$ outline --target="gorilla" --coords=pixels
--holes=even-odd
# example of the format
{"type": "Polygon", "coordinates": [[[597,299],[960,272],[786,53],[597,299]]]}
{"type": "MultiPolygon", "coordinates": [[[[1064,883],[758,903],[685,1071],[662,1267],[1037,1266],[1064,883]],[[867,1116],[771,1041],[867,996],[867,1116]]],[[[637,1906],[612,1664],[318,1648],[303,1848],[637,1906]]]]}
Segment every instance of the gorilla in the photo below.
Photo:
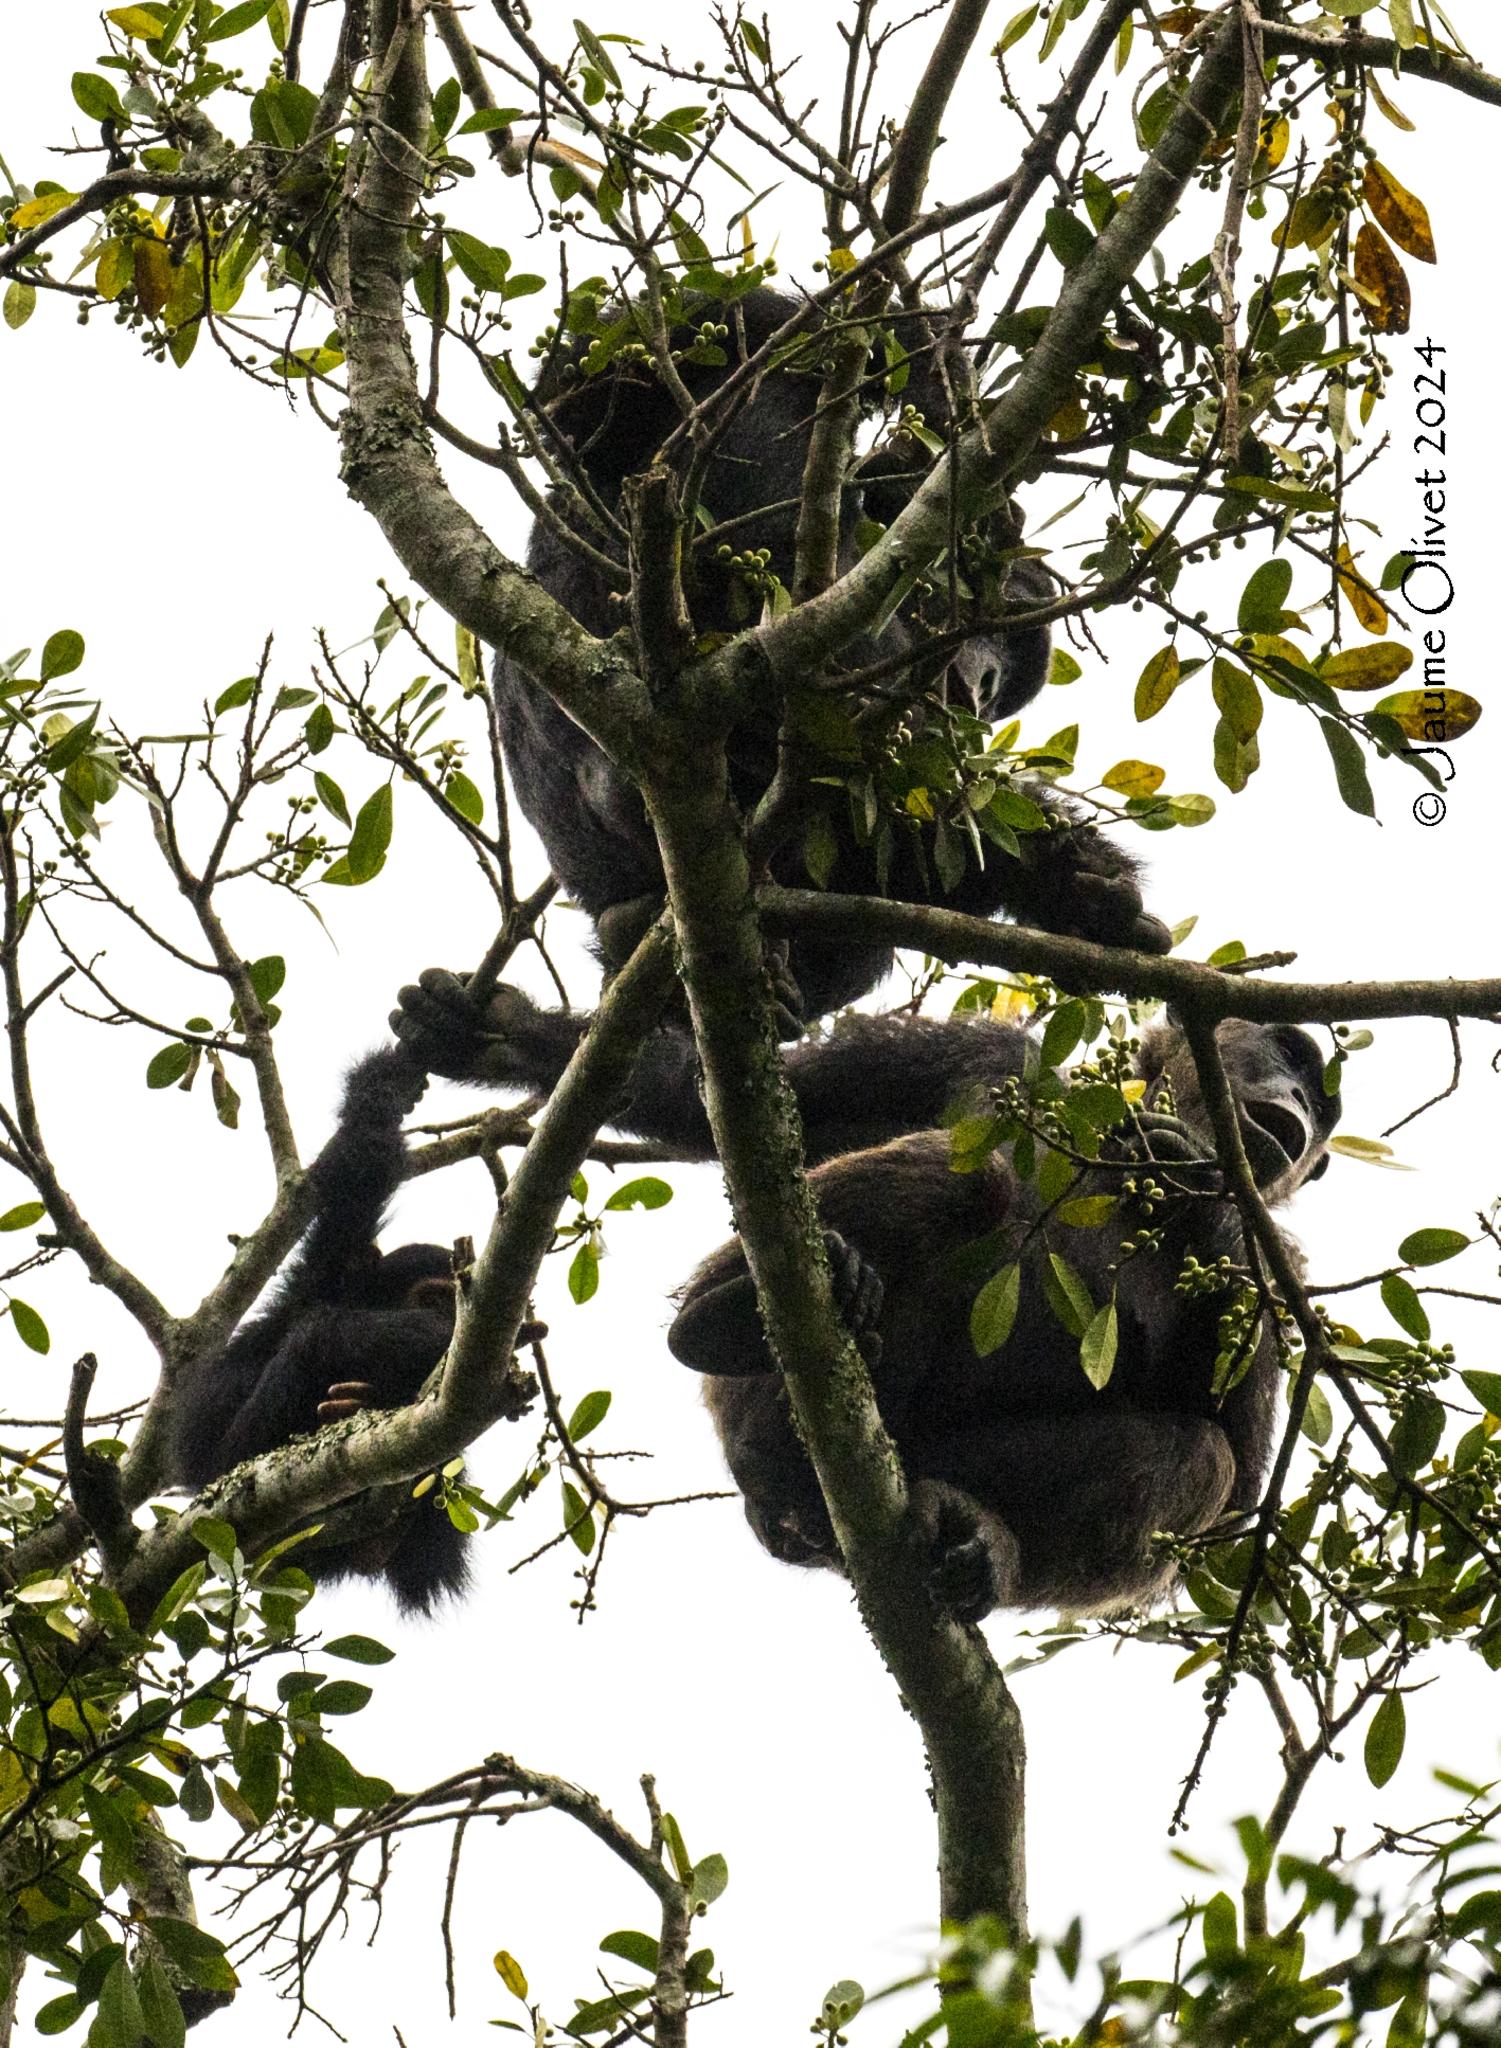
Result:
{"type": "MultiPolygon", "coordinates": [[[[384,1212],[403,1176],[402,1119],[421,1097],[427,1078],[396,1048],[373,1052],[350,1069],[336,1132],[315,1164],[316,1212],[268,1307],[241,1324],[220,1356],[201,1369],[189,1386],[175,1428],[175,1477],[194,1492],[246,1460],[362,1409],[410,1404],[447,1350],[454,1328],[455,1288],[451,1254],[437,1244],[408,1244],[383,1254],[374,1247],[384,1212]]],[[[444,1595],[461,1592],[468,1572],[464,1540],[435,1495],[413,1502],[386,1530],[351,1543],[298,1549],[295,1561],[320,1583],[355,1575],[384,1579],[405,1611],[429,1612],[444,1595]]]]}
{"type": "MultiPolygon", "coordinates": [[[[839,761],[809,742],[806,793],[820,826],[816,877],[806,833],[770,852],[770,875],[787,886],[930,901],[986,917],[1002,910],[1053,931],[1162,953],[1171,944],[1165,927],[1144,912],[1134,862],[1041,781],[1025,784],[1050,829],[1011,834],[968,858],[945,894],[935,872],[933,845],[915,819],[856,825],[843,789],[820,787],[820,775],[838,781],[839,761]]],[[[661,907],[665,885],[653,831],[636,787],[518,664],[501,655],[493,672],[498,724],[519,806],[540,836],[559,884],[593,921],[606,968],[619,967],[661,907]]],[[[697,499],[714,523],[685,554],[685,588],[697,635],[725,636],[752,622],[746,577],[791,582],[797,505],[821,384],[817,335],[767,370],[727,422],[714,421],[697,499]]],[[[563,473],[581,480],[597,502],[619,516],[629,478],[648,469],[681,417],[641,338],[642,309],[619,303],[596,312],[593,335],[553,349],[535,393],[563,473]]],[[[874,639],[846,650],[852,667],[910,652],[916,681],[990,725],[1033,700],[1048,675],[1047,629],[997,630],[994,611],[1050,602],[1053,583],[1034,557],[1010,555],[1018,540],[1011,512],[993,514],[967,541],[966,574],[990,599],[964,598],[974,633],[946,655],[923,654],[928,633],[909,605],[874,639]]],[[[533,527],[526,562],[540,584],[592,633],[608,637],[627,622],[607,571],[569,537],[623,564],[623,540],[589,521],[579,496],[559,493],[533,527]]],[[[702,403],[796,311],[799,300],[761,285],[728,305],[686,299],[684,328],[674,335],[675,363],[688,393],[702,403]]],[[[786,1033],[869,992],[893,963],[888,946],[794,940],[783,968],[786,1033]]],[[[842,513],[841,567],[856,559],[862,520],[891,523],[931,461],[910,426],[850,477],[842,513]]],[[[735,800],[748,816],[771,783],[778,759],[777,718],[762,713],[730,736],[735,800]]],[[[940,429],[948,413],[939,377],[918,356],[904,398],[940,429]]],[[[919,701],[902,715],[918,735],[925,715],[919,701]]],[[[879,393],[885,366],[866,380],[879,393]]]]}
{"type": "MultiPolygon", "coordinates": [[[[901,1070],[925,1112],[941,1073],[962,1110],[983,1091],[1005,1116],[1006,1083],[1028,1065],[1027,1034],[989,1019],[931,1024],[859,1018],[822,1049],[817,1088],[799,1088],[818,1168],[811,1177],[841,1311],[869,1363],[881,1415],[903,1462],[936,1593],[962,1620],[976,1621],[998,1606],[1106,1614],[1149,1603],[1171,1589],[1175,1569],[1152,1540],[1159,1531],[1186,1539],[1256,1505],[1275,1434],[1280,1379],[1275,1327],[1255,1295],[1239,1212],[1223,1188],[1192,1059],[1175,1026],[1148,1033],[1135,1066],[1146,1096],[1067,1191],[1069,1199],[1109,1196],[1109,1214],[1074,1228],[1001,1150],[966,1172],[947,1130],[875,1135],[901,1070]],[[971,1321],[980,1284],[1014,1264],[1021,1284],[1009,1333],[981,1356],[971,1321]],[[1079,1338],[1090,1312],[1115,1303],[1115,1355],[1100,1386],[1085,1374],[1079,1338]],[[1058,1253],[1089,1303],[1059,1287],[1058,1253]]],[[[712,1253],[683,1288],[668,1344],[678,1360],[705,1374],[708,1404],[754,1533],[780,1561],[842,1569],[829,1517],[762,1332],[753,1285],[737,1240],[712,1253]]],[[[1249,1161],[1264,1199],[1275,1206],[1323,1171],[1340,1104],[1324,1092],[1324,1059],[1302,1029],[1229,1022],[1218,1033],[1249,1161]]]]}

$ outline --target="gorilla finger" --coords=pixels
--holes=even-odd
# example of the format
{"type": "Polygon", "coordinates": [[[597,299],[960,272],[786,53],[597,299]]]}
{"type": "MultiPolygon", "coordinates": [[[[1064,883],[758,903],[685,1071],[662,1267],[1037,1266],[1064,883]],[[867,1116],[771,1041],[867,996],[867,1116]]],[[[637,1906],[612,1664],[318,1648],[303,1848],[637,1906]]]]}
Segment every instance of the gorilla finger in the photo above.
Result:
{"type": "Polygon", "coordinates": [[[516,1346],[520,1348],[538,1342],[546,1338],[549,1333],[549,1324],[541,1321],[528,1320],[523,1322],[517,1331],[516,1346]]]}

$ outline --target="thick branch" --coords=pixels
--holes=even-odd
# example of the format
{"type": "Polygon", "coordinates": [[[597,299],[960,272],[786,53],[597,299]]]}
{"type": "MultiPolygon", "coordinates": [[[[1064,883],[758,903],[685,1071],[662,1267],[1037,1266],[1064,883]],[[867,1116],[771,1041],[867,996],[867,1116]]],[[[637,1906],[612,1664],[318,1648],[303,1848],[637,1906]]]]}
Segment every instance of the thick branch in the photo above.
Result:
{"type": "Polygon", "coordinates": [[[914,95],[892,157],[882,224],[888,235],[900,232],[916,219],[940,137],[940,124],[986,14],[989,0],[951,0],[940,35],[914,95]]]}
{"type": "Polygon", "coordinates": [[[357,189],[341,201],[342,244],[336,271],[336,315],[348,363],[349,402],[342,417],[343,475],[351,494],[374,516],[396,554],[415,579],[482,641],[505,651],[546,685],[571,716],[605,746],[622,741],[627,707],[644,717],[650,708],[643,688],[616,643],[597,642],[523,570],[496,549],[467,509],[452,496],[436,465],[405,325],[403,297],[408,265],[406,235],[422,185],[427,118],[427,91],[420,26],[407,33],[393,64],[390,23],[374,50],[376,77],[392,73],[385,95],[371,95],[357,189]]]}
{"type": "Polygon", "coordinates": [[[1023,1741],[1019,1715],[981,1637],[934,1607],[923,1556],[911,1536],[905,1480],[881,1421],[865,1368],[834,1311],[816,1211],[802,1169],[801,1131],[781,1070],[746,858],[728,788],[724,756],[685,735],[662,750],[663,768],[646,790],[662,851],[704,1078],[706,1106],[766,1325],[868,1627],[921,1728],[932,1774],[940,1839],[941,1911],[946,1919],[993,1911],[1019,1936],[1025,1931],[1023,1741]]]}
{"type": "Polygon", "coordinates": [[[833,941],[882,942],[935,957],[951,965],[966,962],[1045,976],[1065,986],[1116,992],[1133,999],[1191,1002],[1201,1016],[1215,1018],[1238,1017],[1267,1022],[1334,1022],[1415,1016],[1501,1020],[1501,979],[1333,983],[1269,982],[1188,961],[1162,958],[990,921],[930,906],[766,887],[756,896],[766,931],[833,941]]]}
{"type": "Polygon", "coordinates": [[[1441,85],[1488,104],[1501,106],[1501,78],[1486,72],[1466,58],[1419,47],[1404,49],[1393,40],[1355,32],[1350,27],[1333,36],[1265,20],[1258,24],[1267,57],[1288,55],[1319,58],[1341,67],[1351,64],[1392,71],[1441,85]]]}

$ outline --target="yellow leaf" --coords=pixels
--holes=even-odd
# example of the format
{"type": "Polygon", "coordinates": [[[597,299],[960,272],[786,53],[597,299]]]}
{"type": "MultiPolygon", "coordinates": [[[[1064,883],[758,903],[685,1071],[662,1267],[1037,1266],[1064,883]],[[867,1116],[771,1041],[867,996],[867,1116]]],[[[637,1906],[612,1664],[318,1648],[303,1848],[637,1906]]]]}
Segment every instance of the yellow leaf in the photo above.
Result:
{"type": "Polygon", "coordinates": [[[1430,264],[1438,261],[1429,213],[1423,201],[1400,184],[1388,169],[1378,161],[1372,160],[1367,166],[1362,192],[1364,204],[1397,246],[1416,259],[1430,264]]]}
{"type": "Polygon", "coordinates": [[[106,17],[124,31],[128,36],[143,40],[153,40],[161,35],[163,23],[142,6],[126,6],[109,10],[106,17]]]}
{"type": "Polygon", "coordinates": [[[1024,986],[1001,984],[990,1006],[990,1014],[1000,1022],[1022,1022],[1037,1009],[1037,996],[1033,990],[1024,986]]]}
{"type": "Polygon", "coordinates": [[[37,227],[74,202],[79,195],[62,190],[29,200],[13,210],[9,217],[10,225],[19,231],[25,231],[37,227]]]}
{"type": "Polygon", "coordinates": [[[1475,698],[1455,689],[1445,687],[1438,689],[1400,692],[1381,700],[1375,710],[1393,718],[1410,738],[1432,745],[1444,745],[1468,733],[1479,720],[1483,707],[1475,698]]]}
{"type": "Polygon", "coordinates": [[[1389,615],[1385,606],[1375,591],[1360,574],[1347,542],[1341,546],[1338,558],[1338,579],[1341,590],[1360,624],[1368,631],[1378,634],[1386,634],[1389,624],[1389,615]]]}
{"type": "Polygon", "coordinates": [[[1384,90],[1373,68],[1364,72],[1364,81],[1384,116],[1395,126],[1407,132],[1415,132],[1415,124],[1396,104],[1384,90]]]}
{"type": "Polygon", "coordinates": [[[1285,158],[1290,141],[1290,124],[1284,115],[1268,121],[1263,121],[1260,139],[1260,151],[1255,169],[1258,177],[1277,169],[1285,158]]]}
{"type": "Polygon", "coordinates": [[[1181,665],[1175,646],[1168,644],[1148,661],[1141,674],[1135,691],[1134,710],[1138,723],[1148,720],[1164,707],[1181,681],[1181,665]]]}
{"type": "Polygon", "coordinates": [[[1121,1094],[1129,1104],[1137,1104],[1145,1098],[1147,1084],[1144,1079],[1136,1078],[1125,1081],[1121,1084],[1121,1094]]]}
{"type": "Polygon", "coordinates": [[[108,242],[100,253],[95,272],[95,287],[105,300],[113,303],[134,278],[134,252],[132,242],[124,239],[115,239],[108,242]]]}
{"type": "Polygon", "coordinates": [[[521,2001],[526,1999],[528,1988],[527,1978],[517,1960],[508,1951],[500,1950],[493,1957],[494,1967],[508,1990],[521,2001]]]}
{"type": "Polygon", "coordinates": [[[172,266],[165,242],[143,237],[134,243],[133,256],[134,279],[137,299],[143,311],[154,319],[166,304],[172,285],[172,266]]]}
{"type": "Polygon", "coordinates": [[[1413,665],[1412,649],[1397,643],[1371,643],[1328,655],[1320,665],[1319,673],[1323,681],[1337,689],[1360,691],[1387,687],[1413,665]]]}
{"type": "Polygon", "coordinates": [[[1143,797],[1152,795],[1161,787],[1165,779],[1165,771],[1160,766],[1129,758],[1118,762],[1101,778],[1103,786],[1130,797],[1143,797]]]}
{"type": "Polygon", "coordinates": [[[1368,222],[1361,226],[1356,239],[1353,282],[1367,306],[1370,325],[1375,332],[1405,333],[1411,323],[1411,288],[1405,272],[1395,253],[1378,228],[1368,222]]]}

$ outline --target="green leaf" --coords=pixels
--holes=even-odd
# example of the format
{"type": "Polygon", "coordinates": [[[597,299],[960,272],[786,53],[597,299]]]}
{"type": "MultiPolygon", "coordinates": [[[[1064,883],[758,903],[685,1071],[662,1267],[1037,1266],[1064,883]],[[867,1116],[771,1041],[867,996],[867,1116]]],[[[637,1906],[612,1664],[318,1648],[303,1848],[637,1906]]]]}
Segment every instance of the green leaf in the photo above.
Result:
{"type": "Polygon", "coordinates": [[[1110,1379],[1116,1358],[1118,1342],[1118,1324],[1116,1304],[1113,1298],[1109,1303],[1095,1311],[1082,1337],[1080,1349],[1081,1364],[1086,1376],[1097,1389],[1104,1387],[1110,1379]]]}
{"type": "Polygon", "coordinates": [[[1417,1293],[1405,1278],[1397,1274],[1389,1274],[1382,1281],[1380,1291],[1383,1304],[1400,1327],[1418,1342],[1426,1342],[1431,1334],[1430,1320],[1417,1293]]]}
{"type": "Polygon", "coordinates": [[[457,813],[471,823],[477,825],[482,822],[484,815],[484,801],[481,793],[472,780],[460,772],[455,772],[448,780],[443,789],[444,798],[457,813]]]}
{"type": "Polygon", "coordinates": [[[1057,1254],[1049,1252],[1048,1266],[1043,1269],[1044,1290],[1054,1315],[1072,1335],[1082,1340],[1095,1318],[1095,1304],[1084,1281],[1068,1262],[1057,1254]]]}
{"type": "Polygon", "coordinates": [[[203,31],[202,39],[206,44],[222,40],[243,32],[264,18],[270,11],[272,0],[242,0],[242,4],[231,7],[203,31]]]}
{"type": "Polygon", "coordinates": [[[44,682],[75,671],[83,661],[85,649],[84,638],[73,629],[62,629],[49,636],[41,657],[40,678],[44,682]]]}
{"type": "Polygon", "coordinates": [[[0,1216],[0,1232],[9,1232],[31,1227],[46,1214],[45,1204],[41,1202],[25,1202],[14,1207],[0,1216]]]}
{"type": "Polygon", "coordinates": [[[1003,29],[997,48],[997,54],[1003,55],[1029,32],[1038,17],[1039,7],[1035,2],[1012,17],[1003,29]]]}
{"type": "Polygon", "coordinates": [[[690,1888],[690,1906],[710,1905],[722,1895],[730,1881],[726,1858],[716,1853],[704,1857],[694,1866],[690,1888]]]}
{"type": "Polygon", "coordinates": [[[591,1511],[578,1490],[565,1479],[562,1483],[564,1528],[576,1547],[586,1556],[592,1552],[596,1538],[596,1530],[591,1511]]]}
{"type": "Polygon", "coordinates": [[[1466,1235],[1456,1230],[1432,1226],[1412,1233],[1401,1242],[1398,1249],[1399,1258],[1404,1262],[1416,1266],[1426,1266],[1445,1262],[1467,1249],[1470,1241],[1466,1235]]]}
{"type": "Polygon", "coordinates": [[[599,1254],[592,1237],[586,1237],[579,1245],[568,1271],[568,1286],[571,1297],[576,1304],[582,1305],[596,1293],[599,1282],[599,1254]]]}
{"type": "Polygon", "coordinates": [[[262,956],[248,965],[247,974],[255,995],[263,1007],[269,1005],[284,986],[286,975],[286,966],[283,956],[262,956]]]}
{"type": "Polygon", "coordinates": [[[511,263],[508,252],[488,245],[471,235],[454,230],[445,230],[445,238],[461,271],[478,290],[500,292],[504,290],[511,263]]]}
{"type": "Polygon", "coordinates": [[[470,115],[455,131],[456,136],[489,132],[510,127],[523,117],[525,110],[514,107],[497,107],[480,110],[470,115]]]}
{"type": "Polygon", "coordinates": [[[645,1933],[632,1930],[621,1930],[608,1935],[599,1944],[601,1952],[617,1956],[654,1975],[658,1966],[659,1944],[655,1938],[645,1933]]]}
{"type": "Polygon", "coordinates": [[[356,818],[346,857],[352,883],[366,883],[381,871],[392,836],[393,818],[393,794],[391,784],[385,783],[362,805],[356,818]]]}
{"type": "Polygon", "coordinates": [[[1320,716],[1319,723],[1334,764],[1340,794],[1347,807],[1358,814],[1369,817],[1375,817],[1375,804],[1368,778],[1362,749],[1349,728],[1330,718],[1320,716]]]}
{"type": "Polygon", "coordinates": [[[1284,609],[1291,590],[1293,572],[1290,560],[1275,555],[1257,568],[1244,587],[1238,609],[1238,627],[1241,633],[1281,633],[1284,623],[1284,609]]]}
{"type": "Polygon", "coordinates": [[[188,1071],[193,1059],[193,1048],[181,1042],[173,1042],[159,1050],[149,1063],[146,1072],[146,1086],[151,1089],[163,1089],[181,1080],[188,1071]]]}
{"type": "Polygon", "coordinates": [[[575,18],[573,25],[580,44],[590,61],[606,80],[618,90],[621,86],[620,78],[610,58],[599,40],[583,21],[575,18]]]}
{"type": "MultiPolygon", "coordinates": [[[[304,737],[310,753],[316,755],[324,751],[334,738],[337,729],[329,706],[325,703],[319,703],[304,724],[304,737]]],[[[348,823],[347,817],[342,821],[348,823]]]]}
{"type": "Polygon", "coordinates": [[[1041,1042],[1041,1058],[1044,1065],[1055,1067],[1063,1065],[1083,1038],[1088,1022],[1088,1013],[1085,1003],[1077,998],[1071,998],[1060,1005],[1047,1022],[1041,1042]]]}
{"type": "Polygon", "coordinates": [[[9,1304],[11,1317],[18,1336],[27,1347],[34,1352],[45,1355],[50,1351],[51,1343],[49,1331],[42,1317],[27,1303],[12,1295],[9,1304]]]}
{"type": "Polygon", "coordinates": [[[71,87],[74,100],[82,112],[90,119],[97,122],[113,121],[123,126],[127,124],[127,116],[115,87],[106,79],[96,74],[77,72],[72,75],[71,87]]]}
{"type": "Polygon", "coordinates": [[[86,2003],[75,1994],[70,1992],[45,2004],[35,2015],[34,2024],[37,2033],[46,2036],[60,2034],[71,2028],[87,2009],[86,2003]]]}
{"type": "Polygon", "coordinates": [[[232,1565],[238,1548],[234,1529],[227,1521],[206,1515],[195,1517],[191,1533],[202,1546],[222,1562],[232,1565]]]}
{"type": "Polygon", "coordinates": [[[624,1211],[637,1207],[648,1210],[660,1209],[672,1200],[673,1190],[669,1184],[656,1177],[646,1176],[632,1180],[613,1192],[604,1205],[605,1211],[624,1211]]]}
{"type": "Polygon", "coordinates": [[[382,1665],[393,1660],[395,1653],[380,1641],[358,1634],[351,1634],[336,1638],[321,1646],[323,1654],[368,1666],[382,1665]]]}
{"type": "Polygon", "coordinates": [[[1238,1951],[1237,1917],[1234,1903],[1225,1892],[1219,1892],[1206,1903],[1203,1914],[1203,1935],[1206,1957],[1213,1966],[1222,1967],[1233,1960],[1238,1951]]]}
{"type": "Polygon", "coordinates": [[[336,1716],[350,1715],[362,1711],[372,1696],[372,1688],[351,1680],[335,1680],[317,1688],[308,1703],[315,1712],[336,1716]]]}
{"type": "Polygon", "coordinates": [[[1019,1303],[1021,1272],[1020,1264],[1013,1262],[992,1276],[979,1291],[972,1306],[970,1320],[971,1339],[977,1356],[986,1358],[1005,1344],[1013,1328],[1019,1303]]]}
{"type": "Polygon", "coordinates": [[[602,1422],[611,1405],[612,1396],[609,1390],[595,1390],[584,1396],[575,1409],[567,1424],[567,1433],[571,1440],[576,1443],[589,1434],[602,1422]]]}
{"type": "Polygon", "coordinates": [[[1333,1434],[1333,1416],[1329,1401],[1322,1388],[1315,1383],[1309,1389],[1300,1429],[1302,1435],[1317,1446],[1324,1446],[1333,1434]]]}
{"type": "Polygon", "coordinates": [[[2,310],[5,326],[14,331],[25,325],[35,310],[37,299],[36,287],[23,279],[17,278],[10,281],[5,291],[2,310]]]}
{"type": "Polygon", "coordinates": [[[1406,1731],[1404,1701],[1398,1692],[1390,1692],[1382,1699],[1367,1729],[1364,1746],[1364,1762],[1370,1782],[1377,1788],[1385,1786],[1395,1772],[1402,1756],[1406,1731]]]}
{"type": "Polygon", "coordinates": [[[146,1923],[163,1952],[193,1984],[204,1990],[232,1992],[238,1988],[239,1980],[218,1940],[187,1920],[164,1916],[151,1916],[146,1923]]]}
{"type": "Polygon", "coordinates": [[[162,1964],[155,1955],[147,1954],[139,1966],[138,1994],[143,2021],[155,2048],[184,2048],[186,2029],[180,2001],[162,1964]]]}
{"type": "Polygon", "coordinates": [[[236,680],[223,691],[215,702],[214,711],[216,716],[249,703],[254,695],[256,688],[256,678],[248,676],[236,680]]]}
{"type": "Polygon", "coordinates": [[[1461,1379],[1468,1390],[1481,1404],[1489,1414],[1501,1417],[1501,1374],[1479,1371],[1470,1371],[1461,1373],[1461,1379]]]}
{"type": "Polygon", "coordinates": [[[322,771],[314,771],[314,785],[316,794],[326,809],[348,829],[351,823],[347,802],[341,788],[332,778],[322,771]]]}

